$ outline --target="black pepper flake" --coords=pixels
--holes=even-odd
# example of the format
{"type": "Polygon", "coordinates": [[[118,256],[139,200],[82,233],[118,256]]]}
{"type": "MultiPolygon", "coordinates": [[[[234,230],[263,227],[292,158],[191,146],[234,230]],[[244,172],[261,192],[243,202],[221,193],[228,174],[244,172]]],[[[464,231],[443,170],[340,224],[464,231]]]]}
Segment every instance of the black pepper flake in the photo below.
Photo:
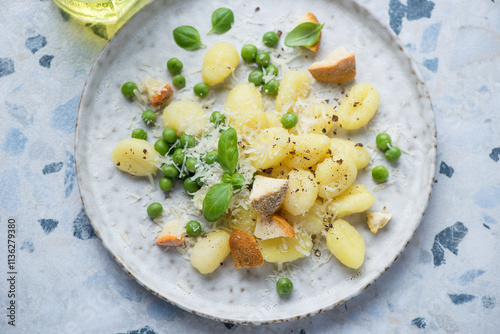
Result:
{"type": "Polygon", "coordinates": [[[333,224],[331,223],[329,223],[328,226],[329,228],[333,228],[333,224]]]}
{"type": "Polygon", "coordinates": [[[265,169],[264,172],[266,175],[271,175],[273,171],[273,168],[267,168],[269,169],[265,169]]]}
{"type": "Polygon", "coordinates": [[[147,149],[143,149],[143,153],[146,154],[147,154],[147,149]]]}
{"type": "Polygon", "coordinates": [[[119,161],[116,165],[116,166],[120,166],[120,162],[119,161]]]}
{"type": "Polygon", "coordinates": [[[316,257],[320,257],[321,255],[321,251],[318,249],[316,249],[314,253],[316,257]]]}
{"type": "Polygon", "coordinates": [[[260,7],[256,7],[255,10],[256,12],[260,11],[260,7]]]}
{"type": "Polygon", "coordinates": [[[280,30],[278,30],[277,33],[278,36],[281,36],[282,35],[282,31],[280,30]]]}
{"type": "Polygon", "coordinates": [[[339,165],[342,165],[343,161],[344,160],[340,159],[336,161],[339,165]]]}
{"type": "Polygon", "coordinates": [[[276,57],[276,58],[280,58],[281,56],[279,53],[276,57]]]}
{"type": "Polygon", "coordinates": [[[306,149],[306,153],[310,153],[310,152],[309,148],[307,151],[306,149]]]}
{"type": "Polygon", "coordinates": [[[322,131],[324,133],[326,133],[327,132],[325,128],[323,128],[322,131]]]}
{"type": "Polygon", "coordinates": [[[345,93],[345,89],[342,89],[341,94],[344,94],[345,93]]]}
{"type": "Polygon", "coordinates": [[[362,147],[365,146],[361,143],[357,143],[353,146],[358,147],[362,147]]]}
{"type": "Polygon", "coordinates": [[[333,121],[336,122],[338,121],[338,116],[337,115],[333,115],[332,118],[333,121]]]}
{"type": "Polygon", "coordinates": [[[356,101],[355,103],[354,101],[353,107],[358,107],[356,106],[360,105],[360,102],[356,101]]]}
{"type": "Polygon", "coordinates": [[[325,102],[328,104],[330,100],[329,99],[325,99],[325,102]]]}

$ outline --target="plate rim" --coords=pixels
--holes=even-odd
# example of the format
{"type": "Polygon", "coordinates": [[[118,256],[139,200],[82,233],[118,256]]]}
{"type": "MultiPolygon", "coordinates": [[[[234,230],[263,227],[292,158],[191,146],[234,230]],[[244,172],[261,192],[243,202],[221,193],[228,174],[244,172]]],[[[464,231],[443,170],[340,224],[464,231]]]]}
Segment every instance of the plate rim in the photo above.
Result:
{"type": "Polygon", "coordinates": [[[422,221],[428,207],[435,181],[435,176],[437,156],[437,137],[436,118],[432,100],[424,80],[416,63],[407,49],[394,31],[377,16],[371,10],[358,0],[326,0],[331,2],[352,3],[357,10],[365,12],[368,16],[388,33],[392,43],[396,43],[405,58],[409,60],[410,66],[414,73],[412,73],[416,80],[415,86],[419,86],[425,100],[429,103],[432,120],[430,131],[432,135],[432,149],[431,162],[428,167],[430,178],[425,189],[426,195],[422,210],[419,218],[404,245],[396,252],[394,257],[383,270],[378,270],[366,284],[354,292],[342,299],[325,307],[319,308],[315,311],[268,320],[249,320],[230,318],[225,318],[198,311],[180,303],[174,301],[154,290],[134,274],[130,268],[126,265],[124,260],[118,257],[107,243],[102,238],[96,224],[88,213],[88,204],[82,191],[83,181],[81,177],[79,147],[80,118],[82,114],[82,102],[89,87],[89,83],[94,75],[100,61],[111,47],[112,43],[136,17],[140,13],[162,0],[153,0],[130,18],[109,40],[95,61],[85,81],[80,98],[76,119],[74,148],[75,158],[75,169],[79,192],[82,204],[96,235],[106,250],[120,267],[143,288],[159,298],[190,313],[214,320],[232,324],[255,325],[266,325],[294,321],[314,316],[333,309],[359,295],[369,287],[378,279],[396,262],[413,238],[422,221]]]}

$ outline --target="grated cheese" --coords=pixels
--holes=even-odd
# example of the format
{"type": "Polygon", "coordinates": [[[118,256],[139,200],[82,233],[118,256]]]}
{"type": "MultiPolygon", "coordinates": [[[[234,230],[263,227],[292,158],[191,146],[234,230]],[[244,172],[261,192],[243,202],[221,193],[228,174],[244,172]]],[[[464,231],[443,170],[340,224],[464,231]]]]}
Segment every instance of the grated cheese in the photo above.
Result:
{"type": "Polygon", "coordinates": [[[124,230],[120,229],[119,232],[119,233],[121,237],[128,246],[132,245],[131,244],[129,239],[127,235],[124,230]]]}
{"type": "Polygon", "coordinates": [[[190,295],[191,291],[187,286],[186,284],[181,281],[178,281],[177,284],[180,288],[184,290],[188,295],[189,293],[190,295]]]}

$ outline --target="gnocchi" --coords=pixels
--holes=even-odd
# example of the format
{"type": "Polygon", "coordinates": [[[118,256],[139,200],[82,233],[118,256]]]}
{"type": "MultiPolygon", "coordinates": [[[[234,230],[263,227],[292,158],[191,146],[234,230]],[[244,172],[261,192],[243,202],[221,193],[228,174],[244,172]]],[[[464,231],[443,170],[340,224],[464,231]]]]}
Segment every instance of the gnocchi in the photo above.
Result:
{"type": "Polygon", "coordinates": [[[367,125],[374,115],[378,108],[380,98],[379,93],[376,87],[370,84],[364,83],[360,83],[351,88],[351,89],[348,93],[347,97],[343,99],[337,109],[338,125],[344,129],[355,130],[367,125]]]}
{"type": "Polygon", "coordinates": [[[293,108],[294,103],[300,98],[302,99],[308,96],[310,89],[311,83],[311,79],[307,71],[290,71],[285,74],[281,82],[280,87],[276,99],[276,111],[283,114],[289,111],[293,108]]]}
{"type": "Polygon", "coordinates": [[[326,159],[318,165],[315,171],[316,178],[319,184],[318,195],[325,199],[330,199],[341,194],[344,191],[353,183],[357,176],[357,169],[353,160],[348,156],[342,153],[326,159]]]}
{"type": "Polygon", "coordinates": [[[327,230],[326,238],[327,246],[330,251],[341,263],[350,268],[357,269],[361,267],[364,262],[365,254],[365,243],[361,234],[350,224],[346,220],[338,219],[333,222],[331,227],[327,230]]]}
{"type": "Polygon", "coordinates": [[[324,158],[330,146],[330,142],[327,136],[316,134],[307,134],[305,135],[291,136],[291,142],[293,146],[287,158],[283,162],[284,165],[290,168],[306,169],[315,165],[324,158]]]}
{"type": "Polygon", "coordinates": [[[342,153],[348,155],[354,162],[358,170],[365,168],[369,164],[370,160],[370,155],[368,151],[363,144],[348,140],[339,138],[332,138],[330,143],[330,155],[336,155],[342,153]]]}
{"type": "Polygon", "coordinates": [[[191,264],[202,274],[208,274],[215,271],[230,253],[229,240],[230,234],[225,231],[221,230],[210,233],[196,243],[191,250],[190,259],[191,264]]]}
{"type": "Polygon", "coordinates": [[[158,154],[152,145],[145,140],[133,138],[127,138],[119,142],[113,150],[111,154],[111,158],[116,167],[121,170],[129,173],[134,176],[146,176],[149,174],[153,174],[158,170],[160,163],[158,160],[158,154]]]}
{"type": "Polygon", "coordinates": [[[202,74],[203,81],[207,84],[211,86],[221,83],[233,72],[238,65],[240,60],[239,54],[235,47],[229,43],[225,42],[216,44],[207,50],[203,61],[202,74]]]}
{"type": "Polygon", "coordinates": [[[290,140],[290,136],[286,130],[282,128],[275,127],[273,128],[269,128],[264,130],[259,134],[257,142],[254,144],[255,148],[251,150],[250,159],[253,166],[257,168],[264,169],[274,166],[278,164],[287,157],[292,146],[290,140]]]}
{"type": "Polygon", "coordinates": [[[171,103],[164,109],[162,117],[163,124],[165,128],[169,127],[174,129],[179,137],[185,133],[198,137],[202,134],[208,123],[208,117],[199,104],[189,101],[180,100],[171,103]]]}
{"type": "Polygon", "coordinates": [[[356,213],[359,213],[368,210],[375,201],[374,196],[368,191],[364,185],[360,184],[355,184],[357,185],[352,185],[348,188],[340,195],[333,198],[331,203],[327,206],[327,212],[331,215],[339,218],[356,213]]]}
{"type": "Polygon", "coordinates": [[[310,209],[314,204],[318,194],[318,186],[312,172],[305,170],[294,169],[287,175],[288,183],[288,189],[283,204],[284,209],[293,215],[301,215],[310,209]]]}
{"type": "Polygon", "coordinates": [[[230,91],[227,98],[224,106],[227,112],[229,124],[236,130],[238,134],[249,135],[256,131],[254,129],[263,129],[268,128],[269,124],[266,115],[263,111],[263,100],[260,92],[252,83],[239,83],[230,91]]]}
{"type": "Polygon", "coordinates": [[[281,237],[259,241],[259,246],[262,254],[265,261],[272,263],[277,263],[290,262],[309,255],[313,245],[311,237],[306,232],[296,233],[295,238],[281,237]]]}

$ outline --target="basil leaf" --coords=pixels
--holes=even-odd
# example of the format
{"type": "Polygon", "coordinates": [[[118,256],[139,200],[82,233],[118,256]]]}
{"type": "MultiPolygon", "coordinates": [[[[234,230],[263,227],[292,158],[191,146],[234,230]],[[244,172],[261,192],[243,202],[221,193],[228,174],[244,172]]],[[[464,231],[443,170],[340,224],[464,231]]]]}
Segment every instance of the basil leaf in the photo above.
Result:
{"type": "Polygon", "coordinates": [[[224,131],[223,131],[219,139],[218,146],[218,161],[224,171],[228,173],[233,174],[237,166],[239,156],[238,147],[237,134],[235,129],[231,127],[224,131]]]}
{"type": "Polygon", "coordinates": [[[230,202],[232,194],[232,186],[227,183],[220,183],[211,187],[207,193],[204,199],[203,204],[203,214],[206,220],[210,222],[214,222],[218,220],[223,215],[227,208],[230,202]]]}
{"type": "Polygon", "coordinates": [[[201,43],[200,36],[198,32],[194,27],[188,26],[181,26],[173,29],[173,36],[175,41],[178,46],[186,50],[191,51],[198,49],[200,47],[205,45],[201,43]]]}
{"type": "Polygon", "coordinates": [[[292,30],[286,37],[284,43],[287,47],[307,46],[311,46],[315,44],[319,39],[321,31],[324,25],[319,23],[311,22],[304,22],[299,25],[292,30]]]}
{"type": "Polygon", "coordinates": [[[230,30],[234,21],[234,14],[230,9],[226,8],[218,8],[213,12],[211,20],[212,20],[212,30],[208,34],[214,32],[220,34],[224,33],[230,30]]]}

